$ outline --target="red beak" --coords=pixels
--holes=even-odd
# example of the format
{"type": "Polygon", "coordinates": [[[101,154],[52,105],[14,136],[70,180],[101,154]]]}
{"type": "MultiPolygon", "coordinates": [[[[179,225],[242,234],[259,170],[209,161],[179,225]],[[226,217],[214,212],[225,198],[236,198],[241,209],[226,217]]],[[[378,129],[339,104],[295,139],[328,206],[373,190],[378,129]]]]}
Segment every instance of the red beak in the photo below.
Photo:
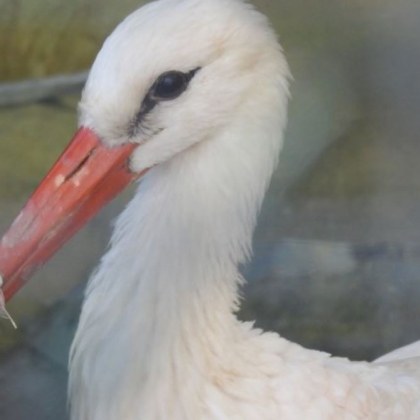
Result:
{"type": "Polygon", "coordinates": [[[128,144],[120,147],[110,148],[101,143],[93,131],[87,128],[81,128],[77,132],[65,151],[35,191],[0,242],[0,274],[3,279],[3,290],[6,300],[10,299],[25,283],[33,272],[44,263],[73,235],[107,203],[135,179],[141,175],[129,171],[128,160],[136,145],[128,144]]]}

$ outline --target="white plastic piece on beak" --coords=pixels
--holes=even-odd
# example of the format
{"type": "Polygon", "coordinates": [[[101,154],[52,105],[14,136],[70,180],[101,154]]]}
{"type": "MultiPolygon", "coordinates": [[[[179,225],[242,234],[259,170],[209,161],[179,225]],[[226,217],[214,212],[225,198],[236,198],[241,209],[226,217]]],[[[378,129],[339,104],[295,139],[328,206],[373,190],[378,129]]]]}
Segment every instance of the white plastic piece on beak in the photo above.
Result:
{"type": "Polygon", "coordinates": [[[8,319],[11,323],[14,328],[17,329],[17,325],[7,310],[5,304],[5,300],[3,292],[1,288],[3,284],[3,279],[0,273],[0,317],[3,318],[8,319]]]}

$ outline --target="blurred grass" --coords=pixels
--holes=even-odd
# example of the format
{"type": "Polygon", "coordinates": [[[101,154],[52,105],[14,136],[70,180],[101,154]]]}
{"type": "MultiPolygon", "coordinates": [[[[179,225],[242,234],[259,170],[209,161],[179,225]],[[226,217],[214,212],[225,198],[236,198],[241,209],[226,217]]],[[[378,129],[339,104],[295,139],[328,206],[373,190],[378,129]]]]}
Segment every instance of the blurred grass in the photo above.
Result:
{"type": "Polygon", "coordinates": [[[2,59],[0,63],[0,80],[16,80],[24,78],[39,77],[59,73],[67,73],[88,68],[97,52],[99,46],[110,29],[124,16],[141,3],[135,0],[125,0],[117,2],[110,0],[76,0],[64,2],[60,0],[34,1],[10,0],[0,0],[0,55],[2,59]]]}
{"type": "Polygon", "coordinates": [[[377,189],[376,173],[377,167],[371,163],[376,161],[378,150],[378,145],[376,141],[377,135],[374,128],[369,125],[365,121],[357,120],[352,127],[328,147],[316,163],[316,167],[306,172],[291,194],[291,197],[304,197],[308,199],[314,197],[335,199],[356,197],[362,194],[373,194],[377,189]]]}
{"type": "Polygon", "coordinates": [[[70,105],[54,106],[36,104],[23,107],[0,109],[0,116],[0,158],[1,162],[0,169],[0,190],[2,199],[15,198],[25,195],[34,188],[45,173],[45,169],[53,163],[68,140],[76,125],[75,112],[77,96],[68,97],[70,105]],[[10,178],[13,173],[13,182],[10,182],[10,178]]]}
{"type": "Polygon", "coordinates": [[[61,7],[60,13],[56,8],[51,6],[46,8],[40,7],[36,11],[33,6],[35,2],[9,1],[3,0],[0,4],[1,19],[0,32],[0,53],[3,59],[0,68],[0,78],[4,80],[12,80],[30,77],[39,77],[59,72],[66,72],[75,70],[79,66],[88,66],[95,47],[95,39],[84,29],[82,9],[71,7],[61,7]],[[60,19],[55,19],[59,13],[60,19]],[[28,5],[33,5],[29,9],[28,5]]]}

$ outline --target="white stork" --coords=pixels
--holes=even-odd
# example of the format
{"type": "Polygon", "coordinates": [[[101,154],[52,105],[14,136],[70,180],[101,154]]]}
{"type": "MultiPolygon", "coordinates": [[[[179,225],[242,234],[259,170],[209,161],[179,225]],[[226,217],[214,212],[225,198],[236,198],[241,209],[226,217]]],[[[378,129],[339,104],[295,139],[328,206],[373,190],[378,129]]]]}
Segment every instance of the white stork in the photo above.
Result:
{"type": "Polygon", "coordinates": [[[71,350],[69,394],[72,420],[324,420],[367,419],[420,420],[420,342],[371,363],[352,362],[298,346],[273,333],[264,333],[237,319],[238,287],[242,280],[237,266],[250,256],[252,235],[260,205],[281,149],[287,109],[289,68],[268,19],[243,0],[159,0],[142,7],[123,21],[106,41],[93,66],[80,103],[80,129],[64,154],[46,177],[1,242],[0,265],[6,299],[14,293],[36,267],[47,259],[68,237],[132,179],[143,176],[136,195],[116,223],[110,247],[88,285],[79,324],[71,350]]]}

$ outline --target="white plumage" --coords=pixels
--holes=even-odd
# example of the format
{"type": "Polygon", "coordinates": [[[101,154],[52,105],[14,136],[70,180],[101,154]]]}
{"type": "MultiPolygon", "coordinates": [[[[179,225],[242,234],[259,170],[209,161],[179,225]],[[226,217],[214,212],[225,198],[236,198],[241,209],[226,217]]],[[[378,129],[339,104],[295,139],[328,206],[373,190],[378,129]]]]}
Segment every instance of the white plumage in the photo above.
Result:
{"type": "Polygon", "coordinates": [[[250,257],[252,233],[263,196],[281,148],[288,96],[288,67],[274,34],[265,17],[242,0],[159,0],[139,9],[122,22],[106,41],[93,66],[80,106],[80,122],[100,135],[104,142],[113,145],[130,141],[140,144],[132,156],[131,167],[134,172],[153,167],[144,177],[134,198],[117,221],[110,247],[90,281],[71,354],[69,394],[72,420],[245,420],[420,419],[420,342],[377,363],[357,363],[302,348],[272,333],[263,333],[237,320],[234,314],[238,304],[238,286],[242,282],[237,265],[250,257]],[[144,97],[159,75],[172,70],[187,72],[199,68],[184,94],[173,100],[163,101],[153,108],[129,136],[128,131],[144,97]]]}

